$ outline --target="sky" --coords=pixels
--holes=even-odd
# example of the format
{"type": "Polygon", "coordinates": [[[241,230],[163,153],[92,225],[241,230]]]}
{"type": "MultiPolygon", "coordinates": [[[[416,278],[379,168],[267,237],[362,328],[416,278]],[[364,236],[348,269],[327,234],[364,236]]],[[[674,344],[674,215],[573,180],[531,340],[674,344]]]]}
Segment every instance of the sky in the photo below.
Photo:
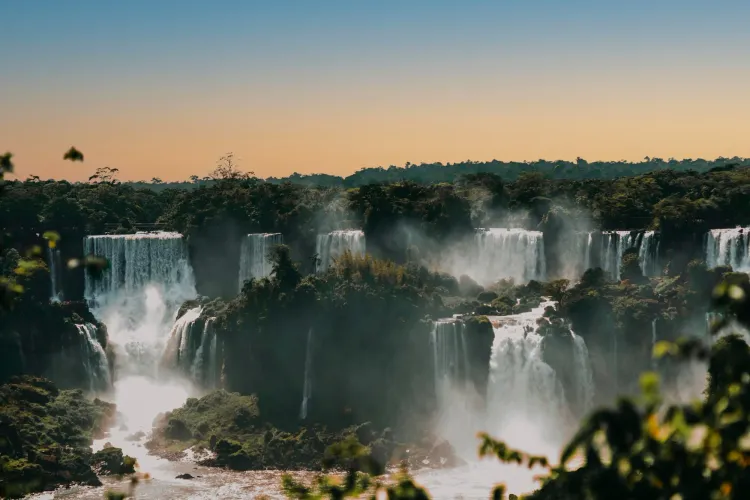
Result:
{"type": "Polygon", "coordinates": [[[646,156],[693,158],[750,156],[750,1],[632,0],[454,0],[267,0],[130,0],[123,2],[92,0],[0,0],[0,152],[13,152],[17,176],[85,180],[100,166],[119,167],[121,180],[181,180],[210,173],[219,157],[233,151],[242,169],[263,177],[305,173],[350,174],[362,168],[428,162],[549,159],[639,160],[646,156]],[[85,163],[63,162],[62,155],[72,145],[85,153],[85,163]]]}

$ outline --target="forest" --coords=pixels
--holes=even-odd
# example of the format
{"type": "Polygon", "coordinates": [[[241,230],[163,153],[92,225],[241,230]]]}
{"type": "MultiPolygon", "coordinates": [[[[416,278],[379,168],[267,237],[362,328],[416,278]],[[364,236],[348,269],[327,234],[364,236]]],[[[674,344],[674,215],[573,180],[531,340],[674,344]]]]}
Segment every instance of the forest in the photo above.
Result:
{"type": "MultiPolygon", "coordinates": [[[[1,186],[0,307],[0,494],[12,498],[74,482],[95,485],[104,474],[132,474],[132,459],[111,446],[93,454],[90,442],[107,435],[118,410],[105,397],[134,367],[153,366],[202,390],[160,416],[143,444],[160,457],[174,458],[190,447],[210,452],[203,465],[239,470],[334,470],[346,479],[323,475],[309,485],[287,477],[283,487],[290,498],[340,498],[386,488],[390,498],[428,498],[407,473],[381,484],[380,473],[400,466],[461,467],[467,461],[436,418],[447,405],[438,374],[474,397],[466,404],[473,413],[505,418],[497,408],[524,406],[509,393],[494,401],[498,335],[509,335],[506,346],[541,345],[537,358],[525,349],[524,360],[553,374],[552,394],[563,394],[559,418],[548,419],[558,408],[522,408],[541,429],[566,437],[561,458],[524,453],[493,437],[491,428],[470,446],[501,461],[539,468],[544,479],[529,499],[618,498],[668,499],[745,498],[750,489],[748,430],[750,355],[741,334],[748,323],[748,275],[725,262],[710,262],[706,244],[708,231],[750,226],[750,169],[744,159],[666,161],[651,157],[637,164],[571,162],[427,164],[363,170],[349,177],[307,176],[260,180],[223,161],[215,176],[182,184],[118,182],[116,169],[100,169],[87,184],[40,180],[4,181],[1,186]],[[124,326],[102,310],[135,308],[129,322],[147,322],[151,295],[142,310],[132,304],[152,283],[161,286],[167,339],[154,358],[139,358],[119,344],[124,326]],[[526,275],[471,275],[455,242],[496,244],[511,241],[524,247],[494,249],[496,261],[514,252],[540,251],[526,275]],[[709,382],[697,405],[669,399],[685,375],[678,367],[681,356],[707,361],[709,382]],[[242,279],[249,235],[283,235],[254,259],[269,269],[242,279]],[[572,266],[575,259],[580,238],[593,254],[572,266]],[[510,228],[516,232],[478,235],[478,228],[510,228]],[[608,245],[617,245],[614,265],[604,260],[608,245]],[[366,251],[343,239],[342,232],[366,244],[366,251]],[[710,351],[704,342],[713,335],[718,339],[710,351]],[[645,254],[646,234],[656,243],[645,254]],[[570,467],[572,456],[583,457],[581,465],[570,467]]],[[[748,246],[743,232],[730,241],[748,246]]],[[[498,486],[494,499],[509,492],[498,486]]]]}

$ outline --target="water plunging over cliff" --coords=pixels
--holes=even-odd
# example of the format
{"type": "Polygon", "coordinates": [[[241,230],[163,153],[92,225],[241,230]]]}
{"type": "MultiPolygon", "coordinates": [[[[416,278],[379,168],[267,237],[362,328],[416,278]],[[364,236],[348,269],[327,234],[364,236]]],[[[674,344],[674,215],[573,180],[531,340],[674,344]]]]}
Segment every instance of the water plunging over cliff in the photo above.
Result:
{"type": "Polygon", "coordinates": [[[326,234],[321,234],[317,236],[316,245],[316,253],[318,256],[318,262],[316,268],[316,272],[325,272],[335,260],[342,256],[347,251],[354,255],[364,256],[365,252],[365,236],[363,231],[359,230],[337,230],[326,234]]]}
{"type": "Polygon", "coordinates": [[[465,323],[454,319],[441,319],[434,323],[430,338],[430,343],[432,348],[434,384],[437,418],[435,422],[436,432],[453,445],[458,455],[468,460],[476,457],[476,444],[474,436],[484,420],[484,416],[481,412],[480,397],[471,383],[465,323]]]}
{"type": "Polygon", "coordinates": [[[732,267],[734,271],[745,272],[750,272],[750,234],[748,234],[750,227],[746,228],[738,227],[733,229],[714,229],[709,232],[706,237],[706,263],[709,268],[728,265],[732,267]]]}
{"type": "Polygon", "coordinates": [[[218,342],[216,331],[213,327],[215,318],[211,317],[206,319],[202,331],[200,345],[194,357],[191,367],[191,377],[197,383],[201,383],[204,387],[215,389],[219,387],[220,377],[220,371],[218,342]]]}
{"type": "Polygon", "coordinates": [[[105,391],[109,390],[112,385],[109,363],[104,349],[97,339],[97,329],[95,325],[88,323],[83,324],[75,324],[81,337],[81,357],[83,360],[85,370],[89,378],[89,388],[92,392],[105,391]]]}
{"type": "MultiPolygon", "coordinates": [[[[440,413],[437,430],[440,436],[447,439],[468,465],[454,469],[417,473],[417,479],[439,498],[480,498],[485,496],[498,477],[502,477],[511,492],[519,494],[529,492],[535,488],[533,476],[541,471],[491,462],[477,461],[477,432],[484,431],[514,447],[555,458],[575,424],[570,408],[572,398],[567,397],[557,373],[544,359],[545,340],[536,332],[538,320],[543,316],[545,307],[553,306],[555,302],[544,302],[529,312],[508,316],[490,317],[495,335],[491,355],[485,407],[473,404],[471,386],[465,379],[468,367],[464,326],[454,319],[436,321],[431,337],[435,367],[436,387],[443,389],[438,393],[438,409],[440,413]]],[[[584,412],[592,406],[594,388],[592,370],[585,341],[571,332],[571,356],[565,365],[574,386],[574,396],[584,412]]]]}
{"type": "Polygon", "coordinates": [[[546,262],[543,236],[541,232],[521,229],[490,228],[488,229],[478,229],[475,238],[475,248],[470,260],[468,274],[480,283],[490,283],[502,279],[512,278],[517,283],[524,283],[530,280],[544,280],[546,276],[546,262]]]}
{"type": "Polygon", "coordinates": [[[659,262],[660,238],[655,231],[645,231],[641,238],[639,248],[639,262],[644,275],[649,277],[660,276],[662,272],[659,262]]]}
{"type": "MultiPolygon", "coordinates": [[[[544,302],[529,312],[511,316],[491,318],[495,335],[490,363],[490,376],[487,396],[488,432],[532,452],[557,450],[563,436],[561,429],[571,424],[572,418],[563,388],[554,370],[543,359],[543,337],[536,333],[537,321],[542,317],[545,307],[552,306],[554,302],[544,302]]],[[[577,368],[577,363],[571,363],[573,369],[577,368]]]]}
{"type": "Polygon", "coordinates": [[[48,264],[50,276],[51,293],[50,300],[53,302],[58,302],[63,299],[62,280],[62,270],[60,249],[56,248],[52,248],[48,247],[48,264]]]}
{"type": "Polygon", "coordinates": [[[435,387],[439,399],[441,387],[447,385],[461,385],[470,378],[468,373],[469,367],[466,339],[465,325],[459,321],[448,319],[436,321],[431,334],[431,344],[433,348],[435,387]]]}
{"type": "Polygon", "coordinates": [[[659,236],[653,231],[638,232],[628,231],[608,231],[602,233],[600,252],[600,266],[614,278],[619,280],[622,258],[626,250],[633,248],[637,250],[639,264],[644,276],[658,276],[662,273],[659,264],[659,236]]]}
{"type": "Polygon", "coordinates": [[[175,379],[159,368],[170,330],[175,320],[178,309],[185,300],[194,299],[196,295],[193,273],[188,260],[187,246],[179,233],[156,232],[127,235],[111,235],[91,236],[84,238],[84,252],[106,258],[110,264],[99,280],[87,272],[85,282],[85,295],[92,307],[92,311],[107,327],[110,340],[116,352],[117,376],[114,385],[114,401],[124,417],[124,430],[114,430],[110,440],[120,446],[125,446],[140,459],[143,453],[142,449],[126,444],[125,435],[139,430],[149,433],[153,419],[158,413],[174,409],[182,404],[190,391],[190,383],[183,379],[175,379]]]}
{"type": "Polygon", "coordinates": [[[308,330],[307,339],[304,372],[303,393],[300,411],[300,418],[304,420],[307,418],[308,412],[308,407],[312,394],[312,374],[313,352],[313,345],[314,331],[312,327],[308,330]]]}
{"type": "Polygon", "coordinates": [[[239,290],[241,290],[245,282],[253,278],[262,278],[270,276],[272,271],[272,263],[269,257],[269,253],[274,247],[283,243],[283,235],[279,233],[258,233],[256,234],[249,234],[242,240],[240,259],[239,286],[239,290]]]}

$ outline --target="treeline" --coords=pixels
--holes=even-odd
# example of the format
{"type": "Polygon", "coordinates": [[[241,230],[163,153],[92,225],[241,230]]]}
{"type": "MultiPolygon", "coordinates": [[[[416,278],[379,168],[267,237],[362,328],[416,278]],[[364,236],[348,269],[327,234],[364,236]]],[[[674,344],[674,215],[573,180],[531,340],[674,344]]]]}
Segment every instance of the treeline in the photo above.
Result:
{"type": "MultiPolygon", "coordinates": [[[[376,167],[364,168],[346,177],[327,174],[301,174],[296,172],[286,177],[268,177],[264,181],[276,184],[287,182],[308,186],[350,188],[375,183],[391,183],[407,181],[423,184],[446,183],[456,182],[462,176],[474,174],[495,174],[506,180],[516,180],[522,173],[537,172],[551,179],[583,180],[588,179],[611,179],[640,175],[667,169],[679,172],[695,171],[701,173],[729,167],[750,165],[750,159],[736,156],[731,158],[720,157],[713,160],[699,159],[666,159],[645,157],[641,162],[613,161],[600,161],[590,162],[578,157],[576,161],[554,160],[543,160],[519,162],[507,162],[496,160],[482,162],[469,160],[455,163],[427,163],[413,164],[408,162],[403,166],[376,167]]],[[[157,178],[148,181],[126,183],[138,188],[148,188],[160,191],[166,189],[191,189],[216,183],[216,179],[210,176],[201,177],[192,175],[190,181],[174,182],[164,182],[157,178]]]]}
{"type": "MultiPolygon", "coordinates": [[[[38,243],[46,230],[58,231],[63,239],[58,243],[64,259],[81,257],[81,240],[86,234],[127,233],[142,229],[161,229],[179,231],[187,236],[201,294],[212,296],[236,294],[240,241],[245,234],[259,232],[281,232],[303,272],[312,270],[316,234],[338,228],[362,228],[366,234],[368,254],[405,263],[410,245],[408,235],[420,234],[423,244],[438,247],[451,239],[469,234],[476,227],[522,227],[544,231],[549,269],[553,268],[557,237],[564,232],[597,229],[659,229],[661,260],[677,274],[702,253],[703,237],[708,229],[750,224],[750,167],[726,167],[703,173],[665,169],[637,176],[612,179],[558,180],[537,172],[525,172],[513,181],[488,173],[464,175],[453,183],[421,184],[410,181],[367,185],[352,189],[311,187],[290,183],[275,184],[251,178],[223,179],[196,189],[166,189],[158,191],[122,184],[111,178],[86,184],[51,181],[6,182],[0,202],[3,244],[22,251],[38,243]]],[[[81,270],[65,271],[66,290],[74,297],[83,296],[81,270]]]]}

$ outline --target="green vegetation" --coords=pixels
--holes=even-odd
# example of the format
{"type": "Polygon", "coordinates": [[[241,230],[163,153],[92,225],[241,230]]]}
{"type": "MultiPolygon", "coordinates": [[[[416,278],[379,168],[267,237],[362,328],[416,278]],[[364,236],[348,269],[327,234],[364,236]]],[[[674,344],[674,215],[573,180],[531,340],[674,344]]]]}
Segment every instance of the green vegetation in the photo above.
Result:
{"type": "Polygon", "coordinates": [[[123,475],[135,473],[136,460],[131,457],[124,455],[121,449],[106,445],[103,449],[93,454],[90,461],[95,472],[99,475],[123,475]]]}
{"type": "Polygon", "coordinates": [[[439,463],[440,459],[452,460],[451,449],[420,449],[419,443],[397,443],[390,430],[377,431],[368,423],[336,429],[328,429],[321,425],[298,426],[289,430],[281,430],[262,418],[258,398],[219,390],[199,399],[191,398],[180,408],[166,414],[157,425],[155,435],[147,444],[151,451],[172,458],[191,446],[195,452],[210,451],[210,457],[202,460],[201,464],[239,470],[259,470],[271,468],[286,470],[317,469],[341,465],[340,454],[347,450],[351,454],[356,450],[357,461],[356,468],[367,472],[383,471],[384,467],[399,457],[418,463],[428,456],[439,463]]]}
{"type": "MultiPolygon", "coordinates": [[[[560,354],[572,339],[568,325],[588,343],[598,386],[633,394],[639,381],[632,373],[650,368],[651,329],[659,325],[660,338],[674,340],[695,328],[711,304],[725,319],[718,326],[732,328],[731,320],[750,325],[748,277],[726,268],[709,270],[694,258],[701,254],[701,238],[708,228],[750,224],[750,205],[746,203],[750,169],[721,158],[717,163],[650,160],[639,164],[540,163],[438,166],[362,171],[349,180],[292,178],[293,182],[264,182],[240,171],[228,154],[209,179],[193,180],[192,189],[177,189],[156,179],[147,187],[118,182],[117,169],[99,168],[86,185],[32,179],[1,184],[0,219],[4,221],[0,264],[1,376],[40,372],[49,354],[61,351],[76,322],[93,320],[83,302],[49,305],[42,246],[60,250],[65,261],[96,262],[95,256],[79,257],[81,236],[105,231],[127,233],[146,227],[180,231],[186,235],[201,294],[204,310],[200,322],[212,317],[223,353],[222,379],[228,390],[191,400],[166,416],[150,446],[160,452],[175,452],[193,445],[216,453],[210,464],[242,470],[269,467],[338,467],[348,474],[341,480],[322,477],[312,486],[285,480],[286,493],[295,498],[344,497],[386,487],[390,498],[428,498],[406,475],[389,487],[368,475],[380,473],[384,464],[403,457],[398,448],[434,410],[434,382],[424,352],[429,349],[430,319],[466,313],[467,351],[474,365],[487,366],[492,338],[488,316],[530,311],[546,296],[559,301],[558,310],[547,309],[538,329],[560,354]],[[563,280],[519,286],[503,281],[485,289],[465,276],[456,279],[421,267],[431,247],[511,219],[544,232],[549,276],[561,276],[560,250],[568,244],[565,234],[592,227],[659,229],[664,277],[644,279],[632,250],[623,255],[620,282],[613,282],[599,269],[588,269],[578,284],[563,280]],[[283,232],[287,245],[275,249],[273,277],[248,282],[236,296],[239,239],[249,232],[283,232]],[[371,257],[344,256],[328,272],[313,276],[315,234],[342,227],[363,227],[371,257]],[[308,341],[315,360],[315,397],[306,426],[298,425],[308,341]],[[601,357],[615,344],[623,351],[620,367],[601,357]]],[[[654,375],[641,377],[642,396],[591,413],[564,452],[559,467],[546,457],[530,456],[484,436],[480,452],[502,460],[547,468],[540,489],[529,497],[534,500],[744,498],[749,490],[749,348],[738,336],[723,336],[716,344],[711,362],[709,392],[701,405],[664,407],[654,375]],[[568,462],[572,456],[584,458],[577,469],[568,462]]],[[[114,410],[103,402],[87,402],[80,392],[60,391],[41,379],[14,379],[0,389],[0,448],[3,494],[15,496],[72,482],[97,483],[91,464],[102,473],[128,473],[134,463],[115,448],[92,455],[88,444],[114,410]]],[[[656,345],[661,355],[706,355],[697,340],[656,345]]],[[[82,266],[72,266],[63,279],[70,297],[82,298],[82,266]]],[[[12,154],[0,156],[0,174],[12,171],[12,154]]],[[[486,386],[486,373],[470,373],[477,389],[486,386]]],[[[569,362],[570,357],[544,354],[550,365],[569,362]]],[[[440,449],[429,435],[416,448],[440,449]]],[[[84,155],[72,148],[64,158],[80,162],[84,155]]]]}
{"type": "MultiPolygon", "coordinates": [[[[750,487],[750,349],[744,340],[735,335],[719,337],[710,358],[709,387],[704,401],[689,405],[664,405],[660,394],[658,377],[652,372],[641,377],[642,396],[636,400],[621,398],[615,407],[597,410],[585,419],[580,429],[562,452],[558,465],[552,465],[547,457],[529,455],[482,434],[480,456],[493,456],[501,461],[530,467],[541,466],[549,471],[540,476],[540,489],[522,498],[529,500],[576,500],[643,499],[647,500],[708,499],[737,500],[746,498],[750,487]],[[570,464],[574,456],[583,459],[579,465],[570,464]]],[[[308,486],[285,477],[284,485],[288,498],[307,499],[356,497],[367,491],[375,498],[376,491],[386,489],[378,480],[364,477],[352,467],[343,480],[323,476],[308,486]]],[[[727,316],[734,310],[746,310],[750,289],[746,279],[736,284],[730,279],[722,281],[714,290],[713,307],[727,316]]],[[[697,343],[663,341],[655,347],[655,356],[670,354],[682,359],[707,356],[708,352],[697,343]]],[[[429,498],[428,493],[416,486],[407,475],[398,481],[406,487],[397,492],[390,488],[387,494],[389,499],[429,498]]],[[[506,499],[505,486],[499,485],[490,498],[506,499]]],[[[713,334],[719,334],[727,321],[714,325],[713,334]]],[[[589,287],[595,276],[588,275],[589,287]]]]}
{"type": "MultiPolygon", "coordinates": [[[[44,379],[32,377],[20,377],[0,386],[0,464],[2,471],[0,478],[0,496],[16,498],[37,491],[51,490],[60,485],[79,483],[96,486],[101,484],[91,466],[94,462],[90,446],[94,438],[101,437],[114,417],[114,406],[96,399],[92,401],[86,398],[81,391],[60,391],[50,382],[44,379]]],[[[119,451],[120,458],[132,468],[133,462],[129,457],[122,457],[121,451],[111,448],[110,452],[119,451]]]]}
{"type": "MultiPolygon", "coordinates": [[[[428,259],[430,250],[458,236],[470,234],[474,227],[503,226],[511,220],[527,228],[543,230],[548,257],[547,268],[550,277],[559,276],[562,268],[559,255],[570,246],[566,236],[579,229],[659,229],[661,266],[672,275],[682,272],[689,261],[701,255],[703,234],[710,228],[750,225],[750,210],[745,200],[750,182],[750,169],[722,160],[705,168],[685,169],[660,168],[628,171],[633,176],[574,179],[527,167],[518,177],[491,173],[473,174],[470,169],[450,178],[450,183],[423,184],[400,179],[387,184],[365,184],[350,188],[309,186],[290,182],[277,184],[244,175],[236,167],[224,176],[193,189],[174,188],[162,183],[145,186],[116,182],[116,169],[100,169],[88,184],[34,180],[5,182],[0,200],[0,219],[3,223],[2,243],[24,255],[28,248],[44,246],[43,233],[55,230],[61,237],[58,246],[64,261],[80,258],[80,240],[85,235],[153,229],[175,230],[187,235],[200,294],[228,298],[236,294],[240,241],[245,234],[257,232],[281,232],[303,274],[313,269],[315,235],[336,228],[359,227],[365,231],[369,254],[400,263],[428,259]],[[416,235],[408,244],[407,234],[416,235]]],[[[65,294],[74,300],[83,296],[82,269],[65,270],[65,294]]],[[[631,265],[624,268],[630,278],[631,265]]]]}

